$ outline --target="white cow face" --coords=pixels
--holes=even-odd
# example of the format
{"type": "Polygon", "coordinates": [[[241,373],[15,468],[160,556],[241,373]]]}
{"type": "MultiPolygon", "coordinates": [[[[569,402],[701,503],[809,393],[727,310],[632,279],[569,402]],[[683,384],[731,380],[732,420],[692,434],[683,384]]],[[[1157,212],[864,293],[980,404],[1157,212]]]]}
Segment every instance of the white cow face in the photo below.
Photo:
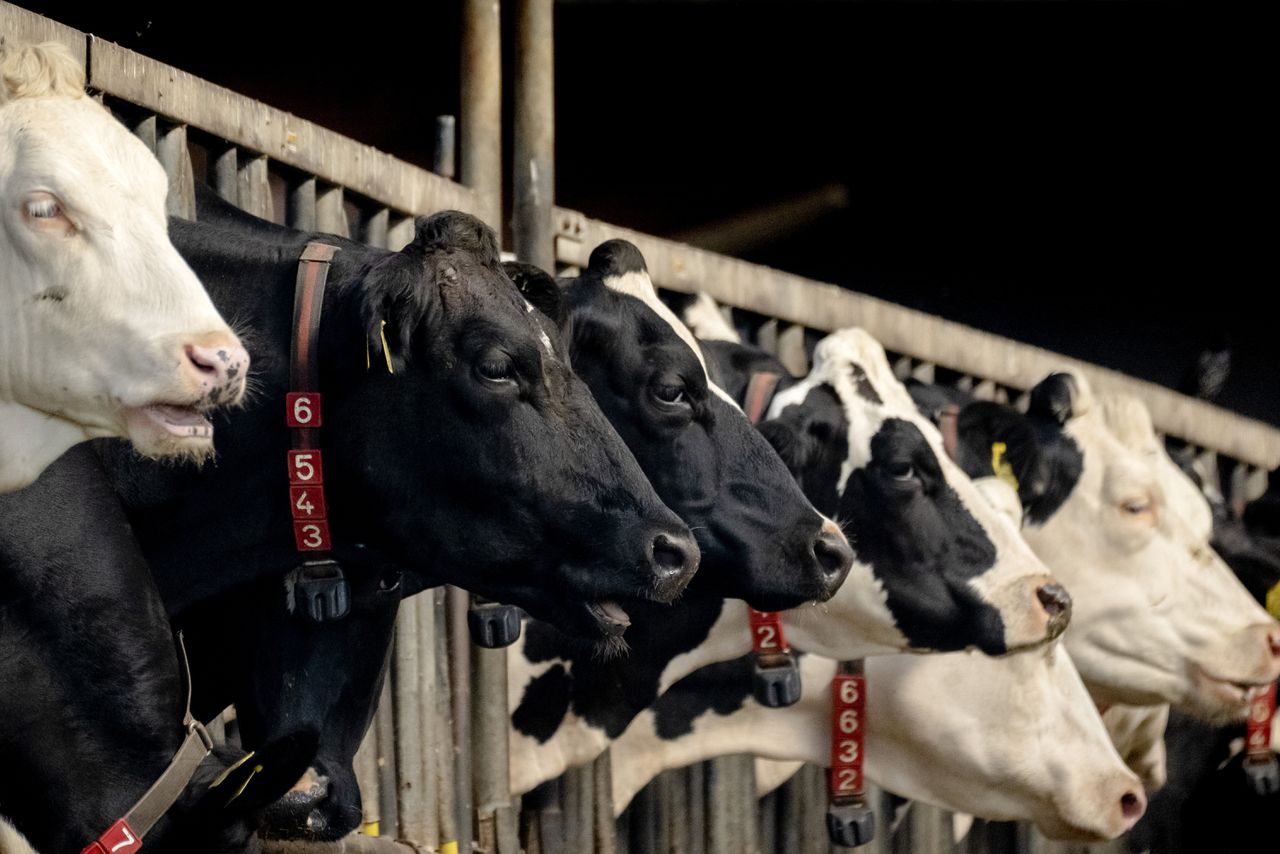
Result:
{"type": "Polygon", "coordinates": [[[1030,416],[1037,432],[1041,467],[1037,477],[1039,496],[1029,501],[1026,540],[1072,591],[1076,605],[1071,628],[1065,638],[1079,669],[1099,700],[1137,705],[1168,703],[1211,722],[1242,718],[1252,688],[1273,681],[1280,672],[1280,632],[1208,545],[1210,518],[1206,501],[1158,447],[1145,412],[1138,418],[1131,404],[1103,405],[1094,399],[1083,377],[1058,373],[1036,386],[1030,416]]]}
{"type": "Polygon", "coordinates": [[[210,407],[237,402],[243,394],[249,357],[194,275],[167,239],[166,177],[155,157],[101,106],[83,94],[83,75],[65,50],[50,45],[13,51],[3,57],[3,89],[0,99],[0,361],[0,488],[13,488],[33,479],[46,464],[76,441],[99,436],[128,436],[145,455],[203,457],[212,451],[212,426],[202,413],[210,407]]]}
{"type": "MultiPolygon", "coordinates": [[[[918,413],[904,386],[893,375],[882,347],[861,329],[844,329],[818,343],[810,376],[776,395],[761,430],[779,450],[821,512],[837,515],[849,528],[857,560],[845,587],[878,588],[879,622],[893,621],[900,648],[954,650],[975,646],[993,655],[1037,645],[1058,636],[1069,617],[1070,601],[1009,520],[988,504],[961,469],[946,456],[939,431],[918,413]]],[[[861,597],[837,595],[827,606],[833,619],[868,622],[868,615],[840,608],[869,606],[861,597]]]]}

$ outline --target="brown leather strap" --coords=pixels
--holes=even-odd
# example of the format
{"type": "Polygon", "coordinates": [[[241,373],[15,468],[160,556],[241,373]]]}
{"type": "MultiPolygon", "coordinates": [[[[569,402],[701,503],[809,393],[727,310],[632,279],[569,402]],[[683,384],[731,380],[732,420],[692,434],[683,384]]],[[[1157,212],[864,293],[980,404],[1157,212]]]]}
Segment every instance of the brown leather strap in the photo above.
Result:
{"type": "Polygon", "coordinates": [[[753,374],[750,378],[746,393],[744,410],[751,424],[759,423],[766,413],[781,378],[781,374],[769,372],[761,372],[753,374]]]}
{"type": "MultiPolygon", "coordinates": [[[[300,257],[295,289],[295,300],[291,343],[290,392],[319,392],[319,328],[330,264],[339,247],[313,240],[307,244],[300,257]]],[[[294,447],[304,449],[318,447],[318,433],[315,427],[294,428],[294,447]]]]}

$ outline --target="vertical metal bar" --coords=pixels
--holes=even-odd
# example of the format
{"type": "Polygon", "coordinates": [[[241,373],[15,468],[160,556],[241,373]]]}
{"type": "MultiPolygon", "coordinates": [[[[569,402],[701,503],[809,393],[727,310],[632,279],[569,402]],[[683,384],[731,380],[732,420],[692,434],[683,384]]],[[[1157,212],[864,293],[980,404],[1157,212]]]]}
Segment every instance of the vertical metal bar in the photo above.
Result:
{"type": "Polygon", "coordinates": [[[302,231],[313,232],[318,230],[317,207],[317,183],[315,177],[303,177],[292,184],[287,205],[287,224],[291,227],[302,231]]]}
{"type": "Polygon", "coordinates": [[[391,696],[391,680],[387,679],[383,683],[381,696],[374,723],[376,733],[379,811],[381,818],[381,832],[394,838],[399,835],[395,741],[396,737],[391,696]]]}
{"type": "Polygon", "coordinates": [[[232,145],[219,153],[214,160],[214,188],[220,197],[231,204],[239,206],[239,182],[238,153],[236,148],[232,145]]]}
{"type": "Polygon", "coordinates": [[[455,812],[459,854],[471,854],[473,837],[472,816],[471,725],[471,644],[467,621],[469,598],[466,591],[451,586],[446,588],[445,601],[448,673],[451,689],[450,693],[454,771],[453,784],[456,801],[455,812]]]}
{"type": "Polygon", "coordinates": [[[456,142],[457,134],[455,117],[451,115],[439,115],[436,120],[436,129],[433,171],[442,177],[453,179],[456,174],[456,142]]]}
{"type": "Polygon", "coordinates": [[[805,348],[805,327],[790,323],[778,336],[778,357],[789,372],[796,376],[805,376],[809,371],[808,358],[805,348]]]}
{"type": "MultiPolygon", "coordinates": [[[[426,822],[427,804],[422,760],[428,743],[424,738],[421,716],[425,690],[420,680],[420,657],[430,653],[422,648],[417,610],[411,602],[400,609],[395,628],[393,687],[395,729],[398,735],[395,745],[398,774],[398,806],[401,836],[417,843],[429,843],[434,837],[428,835],[426,822]]],[[[434,802],[430,806],[434,812],[434,802]]]]}
{"type": "Polygon", "coordinates": [[[196,217],[194,173],[187,144],[187,125],[176,125],[164,130],[157,138],[156,153],[168,177],[169,189],[166,201],[166,210],[169,215],[191,220],[196,217]]]}
{"type": "Polygon", "coordinates": [[[137,138],[154,154],[157,149],[157,116],[148,114],[133,124],[132,131],[137,138]]]}
{"type": "Polygon", "coordinates": [[[238,181],[239,191],[239,206],[246,211],[263,219],[269,220],[273,219],[273,205],[268,173],[268,159],[264,156],[255,156],[240,165],[238,181]]]}
{"type": "Polygon", "coordinates": [[[371,836],[381,836],[379,785],[377,761],[376,727],[370,726],[354,758],[354,768],[362,800],[362,832],[371,836]]]}
{"type": "Polygon", "coordinates": [[[690,854],[705,854],[707,845],[706,774],[706,763],[698,763],[687,769],[689,798],[690,804],[686,852],[690,854]]]}
{"type": "Polygon", "coordinates": [[[508,734],[509,728],[505,649],[487,649],[473,646],[471,651],[473,700],[471,708],[473,794],[475,807],[482,821],[493,822],[493,841],[497,842],[497,810],[510,807],[508,734]]]}
{"type": "Polygon", "coordinates": [[[591,764],[593,776],[594,832],[595,841],[594,850],[595,854],[614,854],[616,850],[613,811],[611,756],[607,750],[591,764]]]}
{"type": "Polygon", "coordinates": [[[707,792],[708,854],[741,854],[733,849],[731,842],[732,831],[729,825],[732,820],[732,812],[727,795],[729,790],[728,779],[732,772],[731,762],[727,756],[710,760],[706,776],[707,792]]]}
{"type": "Polygon", "coordinates": [[[400,250],[413,241],[415,234],[415,226],[413,217],[393,216],[387,231],[386,248],[396,251],[400,250]]]}
{"type": "Polygon", "coordinates": [[[363,234],[363,241],[372,246],[380,248],[386,248],[387,244],[389,221],[389,212],[387,208],[378,208],[364,221],[363,234]]]}
{"type": "Polygon", "coordinates": [[[552,221],[554,182],[554,99],[553,0],[517,0],[516,45],[516,88],[514,101],[513,208],[512,214],[514,249],[520,259],[547,270],[554,270],[554,235],[552,221]]]}
{"type": "Polygon", "coordinates": [[[757,331],[756,340],[757,346],[762,349],[771,354],[777,354],[778,350],[778,320],[770,318],[763,323],[757,331]]]}
{"type": "Polygon", "coordinates": [[[436,689],[428,701],[434,701],[432,713],[424,716],[424,721],[431,724],[431,740],[428,745],[434,760],[428,766],[429,797],[437,803],[435,835],[442,849],[451,843],[456,845],[459,837],[459,827],[455,787],[455,756],[452,741],[452,687],[448,665],[445,589],[438,588],[418,596],[422,625],[430,624],[430,647],[431,677],[436,689]]]}
{"type": "Polygon", "coordinates": [[[481,218],[501,233],[502,223],[502,93],[500,0],[464,0],[462,30],[460,113],[461,173],[462,183],[478,192],[485,209],[479,213],[481,218]]]}
{"type": "Polygon", "coordinates": [[[317,188],[316,210],[317,230],[345,237],[350,237],[351,231],[345,208],[344,190],[340,187],[334,186],[317,188]]]}

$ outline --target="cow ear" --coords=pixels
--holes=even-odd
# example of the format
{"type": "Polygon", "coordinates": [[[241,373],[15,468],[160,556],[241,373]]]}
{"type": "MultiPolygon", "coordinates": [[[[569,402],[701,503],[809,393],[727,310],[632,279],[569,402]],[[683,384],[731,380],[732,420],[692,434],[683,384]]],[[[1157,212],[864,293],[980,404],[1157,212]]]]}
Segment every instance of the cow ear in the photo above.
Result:
{"type": "Polygon", "coordinates": [[[535,265],[519,262],[509,261],[502,264],[503,270],[514,283],[526,300],[545,315],[553,320],[558,328],[563,329],[567,318],[567,310],[560,288],[552,276],[535,265]]]}
{"type": "Polygon", "coordinates": [[[1028,415],[1034,418],[1047,419],[1063,426],[1070,420],[1084,414],[1088,408],[1088,392],[1081,379],[1069,373],[1052,373],[1031,389],[1029,400],[1028,415]]]}
{"type": "Polygon", "coordinates": [[[957,441],[956,461],[970,478],[999,477],[1015,488],[1024,505],[1031,503],[1045,489],[1042,457],[1035,430],[1028,418],[1010,407],[990,402],[978,401],[965,406],[957,415],[957,441]]]}
{"type": "Polygon", "coordinates": [[[364,277],[358,323],[364,335],[366,367],[384,366],[391,374],[403,368],[410,358],[414,331],[425,324],[430,324],[433,312],[437,310],[438,276],[450,274],[448,264],[434,276],[430,275],[427,259],[411,244],[402,251],[388,255],[373,265],[364,277]]]}

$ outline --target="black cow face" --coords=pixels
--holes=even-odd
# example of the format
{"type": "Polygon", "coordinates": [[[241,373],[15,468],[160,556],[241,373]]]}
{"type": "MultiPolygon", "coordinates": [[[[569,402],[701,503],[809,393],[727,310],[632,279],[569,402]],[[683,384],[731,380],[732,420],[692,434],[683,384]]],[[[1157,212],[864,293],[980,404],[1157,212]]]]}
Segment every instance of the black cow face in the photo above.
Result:
{"type": "Polygon", "coordinates": [[[746,600],[756,607],[773,610],[792,607],[809,600],[829,598],[847,573],[853,555],[833,524],[816,513],[772,450],[751,427],[740,410],[709,382],[691,335],[658,300],[639,252],[629,243],[611,240],[593,251],[586,274],[566,285],[573,331],[573,364],[661,497],[693,530],[703,555],[699,589],[746,600]]]}
{"type": "Polygon", "coordinates": [[[347,388],[326,411],[326,433],[344,443],[331,497],[334,519],[358,519],[356,537],[394,547],[384,550],[393,561],[512,604],[589,638],[621,635],[629,620],[618,602],[636,598],[669,601],[681,591],[698,565],[698,549],[686,526],[663,505],[581,381],[571,372],[554,324],[522,297],[500,266],[493,232],[470,216],[448,212],[420,221],[414,243],[369,269],[354,299],[347,300],[347,322],[327,329],[338,363],[326,366],[326,376],[341,376],[347,388]]]}
{"type": "MultiPolygon", "coordinates": [[[[1045,623],[1033,620],[1013,639],[1000,609],[1036,613],[1034,585],[1038,568],[1029,552],[1015,550],[1006,569],[1005,589],[1012,590],[1018,575],[1028,579],[1025,600],[1009,594],[1000,604],[975,582],[998,568],[1001,545],[992,540],[994,512],[922,432],[920,419],[904,390],[893,380],[880,347],[858,330],[848,330],[826,338],[815,355],[815,369],[809,378],[775,397],[770,418],[759,426],[819,508],[835,514],[858,533],[853,542],[856,556],[883,582],[889,610],[911,647],[953,651],[973,645],[995,655],[1015,646],[1043,642],[1045,623]]],[[[1049,636],[1062,628],[1049,625],[1049,636]]],[[[1057,621],[1065,626],[1066,614],[1057,621]]]]}

